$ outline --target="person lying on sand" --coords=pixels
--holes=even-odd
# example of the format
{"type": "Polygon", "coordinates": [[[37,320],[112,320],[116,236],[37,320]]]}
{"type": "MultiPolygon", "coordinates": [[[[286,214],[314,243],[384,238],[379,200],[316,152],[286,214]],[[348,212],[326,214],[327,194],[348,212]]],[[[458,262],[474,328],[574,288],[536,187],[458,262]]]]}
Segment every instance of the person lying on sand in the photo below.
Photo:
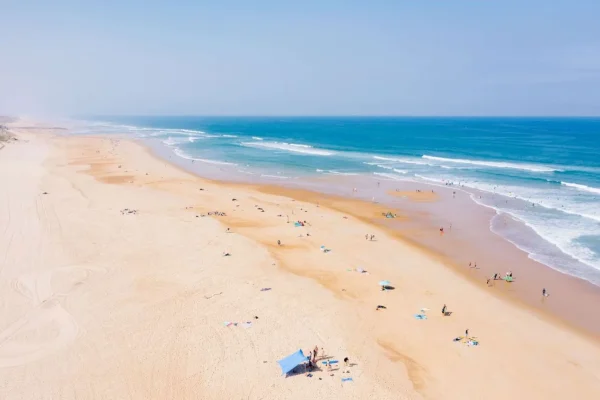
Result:
{"type": "Polygon", "coordinates": [[[385,309],[388,308],[382,305],[378,305],[376,308],[376,312],[377,311],[381,309],[385,309]]]}

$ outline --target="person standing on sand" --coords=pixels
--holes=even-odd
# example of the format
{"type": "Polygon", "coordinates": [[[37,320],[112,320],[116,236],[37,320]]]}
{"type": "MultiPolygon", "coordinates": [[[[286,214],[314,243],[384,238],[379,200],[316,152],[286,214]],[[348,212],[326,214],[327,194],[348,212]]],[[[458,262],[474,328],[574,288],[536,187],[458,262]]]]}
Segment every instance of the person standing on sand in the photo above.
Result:
{"type": "Polygon", "coordinates": [[[318,346],[315,346],[314,350],[313,351],[313,358],[315,363],[316,363],[318,352],[318,346]]]}
{"type": "Polygon", "coordinates": [[[368,240],[369,235],[367,233],[365,236],[366,241],[367,240],[368,240]]]}
{"type": "Polygon", "coordinates": [[[443,316],[447,315],[446,314],[447,307],[446,304],[444,304],[442,309],[441,311],[443,316]]]}
{"type": "Polygon", "coordinates": [[[277,242],[278,246],[281,246],[281,242],[279,239],[277,242]]]}
{"type": "Polygon", "coordinates": [[[466,329],[465,332],[465,338],[469,339],[468,338],[469,334],[469,329],[466,329]]]}
{"type": "Polygon", "coordinates": [[[547,292],[545,288],[543,288],[542,293],[543,297],[547,297],[548,296],[547,292]]]}

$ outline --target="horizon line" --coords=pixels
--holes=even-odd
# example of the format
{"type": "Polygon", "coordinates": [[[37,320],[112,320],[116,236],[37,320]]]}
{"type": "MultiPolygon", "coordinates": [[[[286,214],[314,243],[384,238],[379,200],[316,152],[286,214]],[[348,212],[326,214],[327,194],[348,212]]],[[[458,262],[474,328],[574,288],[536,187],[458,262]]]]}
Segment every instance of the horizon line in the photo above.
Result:
{"type": "Polygon", "coordinates": [[[483,118],[520,118],[524,119],[541,118],[548,118],[563,119],[570,118],[593,119],[600,119],[600,115],[396,115],[392,114],[386,115],[372,115],[366,114],[362,115],[346,115],[342,114],[338,115],[334,114],[328,115],[315,115],[307,114],[303,115],[295,114],[215,114],[212,115],[208,114],[88,114],[90,115],[71,116],[71,118],[78,118],[125,117],[186,117],[225,118],[483,118]]]}

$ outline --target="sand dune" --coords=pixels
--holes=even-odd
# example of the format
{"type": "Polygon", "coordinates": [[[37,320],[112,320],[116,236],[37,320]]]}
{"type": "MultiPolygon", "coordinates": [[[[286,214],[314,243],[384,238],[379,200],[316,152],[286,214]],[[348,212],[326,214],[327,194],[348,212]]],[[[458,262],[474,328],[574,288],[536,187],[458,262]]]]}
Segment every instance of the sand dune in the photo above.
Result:
{"type": "Polygon", "coordinates": [[[515,306],[466,281],[432,256],[401,241],[365,221],[367,216],[382,215],[375,205],[324,199],[319,205],[293,198],[284,190],[217,183],[195,177],[151,156],[140,144],[117,139],[60,137],[42,130],[14,129],[20,140],[0,151],[0,397],[8,399],[302,399],[320,397],[356,399],[564,399],[594,399],[600,391],[600,348],[597,342],[555,321],[515,306]],[[283,378],[276,361],[299,349],[309,352],[316,344],[337,361],[349,356],[353,364],[345,374],[339,366],[330,372],[323,366],[310,377],[303,373],[283,378]],[[479,342],[478,347],[452,341],[467,329],[479,342]],[[389,279],[395,288],[382,293],[377,282],[389,279]],[[453,315],[443,318],[439,309],[447,303],[453,315]],[[427,321],[413,318],[426,307],[427,321]],[[293,227],[294,220],[308,221],[304,227],[293,227]],[[216,209],[227,216],[207,216],[216,209]],[[367,233],[375,235],[376,241],[364,240],[367,233]],[[353,382],[342,382],[341,377],[353,377],[353,382]],[[374,311],[379,303],[388,309],[374,311]]]}

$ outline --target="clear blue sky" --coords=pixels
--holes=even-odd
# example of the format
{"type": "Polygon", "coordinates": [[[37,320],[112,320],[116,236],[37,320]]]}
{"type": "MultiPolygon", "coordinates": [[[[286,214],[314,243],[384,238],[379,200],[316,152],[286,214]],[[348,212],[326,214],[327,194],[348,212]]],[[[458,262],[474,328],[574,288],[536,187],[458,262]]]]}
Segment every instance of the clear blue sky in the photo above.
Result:
{"type": "Polygon", "coordinates": [[[0,0],[0,113],[37,113],[56,115],[91,114],[280,115],[600,115],[600,0],[495,0],[296,1],[184,1],[0,0]]]}

